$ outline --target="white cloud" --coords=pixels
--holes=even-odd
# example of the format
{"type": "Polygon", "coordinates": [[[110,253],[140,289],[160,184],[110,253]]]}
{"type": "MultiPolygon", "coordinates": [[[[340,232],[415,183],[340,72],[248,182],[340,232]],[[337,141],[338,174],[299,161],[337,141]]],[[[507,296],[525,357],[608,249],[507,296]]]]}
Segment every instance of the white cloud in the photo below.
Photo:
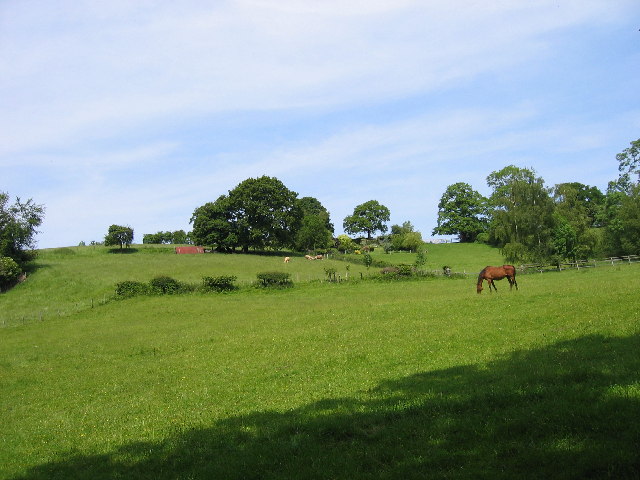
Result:
{"type": "Polygon", "coordinates": [[[558,3],[549,1],[530,5],[499,2],[465,5],[464,9],[449,2],[368,2],[307,4],[283,1],[248,1],[224,2],[215,7],[199,2],[176,3],[114,2],[107,6],[90,2],[35,2],[26,8],[16,1],[4,7],[5,22],[12,36],[1,47],[0,88],[8,114],[0,122],[3,150],[11,152],[91,138],[110,137],[147,122],[166,122],[170,117],[244,109],[324,108],[405,96],[444,87],[454,81],[469,80],[483,72],[516,64],[544,49],[544,36],[553,30],[609,15],[616,8],[600,2],[558,3]],[[34,20],[38,29],[29,28],[34,20]]]}

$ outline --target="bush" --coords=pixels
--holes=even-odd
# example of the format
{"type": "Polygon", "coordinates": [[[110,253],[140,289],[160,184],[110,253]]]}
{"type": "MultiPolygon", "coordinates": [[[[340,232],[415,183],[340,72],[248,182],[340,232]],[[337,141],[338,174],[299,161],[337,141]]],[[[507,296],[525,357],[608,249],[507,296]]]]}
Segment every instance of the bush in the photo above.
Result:
{"type": "Polygon", "coordinates": [[[165,294],[172,294],[179,293],[182,289],[181,283],[171,277],[165,276],[158,276],[153,279],[149,282],[152,290],[154,293],[165,294]]]}
{"type": "Polygon", "coordinates": [[[224,276],[210,277],[206,276],[208,277],[203,277],[203,283],[202,287],[204,291],[214,291],[218,292],[231,291],[237,288],[233,283],[237,280],[237,276],[224,276]]]}
{"type": "Polygon", "coordinates": [[[325,273],[327,276],[328,281],[332,281],[335,282],[337,281],[336,276],[337,272],[336,268],[332,267],[325,267],[324,269],[325,273]]]}
{"type": "Polygon", "coordinates": [[[290,279],[290,274],[285,272],[263,272],[256,274],[259,281],[259,285],[263,287],[285,287],[293,285],[290,279]]]}
{"type": "Polygon", "coordinates": [[[144,283],[135,281],[124,281],[116,284],[116,295],[123,298],[128,298],[133,297],[139,295],[146,295],[150,293],[150,286],[144,283]]]}
{"type": "Polygon", "coordinates": [[[21,270],[19,266],[12,258],[8,257],[0,257],[0,291],[7,290],[17,283],[19,275],[21,274],[21,270]]]}

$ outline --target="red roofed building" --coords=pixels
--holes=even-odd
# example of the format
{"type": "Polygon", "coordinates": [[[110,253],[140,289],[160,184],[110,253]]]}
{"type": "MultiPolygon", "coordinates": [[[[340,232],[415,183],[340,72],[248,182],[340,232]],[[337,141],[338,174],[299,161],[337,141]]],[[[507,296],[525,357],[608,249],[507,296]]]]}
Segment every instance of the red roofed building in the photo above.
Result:
{"type": "Polygon", "coordinates": [[[176,247],[175,249],[175,253],[178,254],[201,254],[205,253],[204,248],[205,247],[195,246],[186,246],[182,247],[176,247]]]}

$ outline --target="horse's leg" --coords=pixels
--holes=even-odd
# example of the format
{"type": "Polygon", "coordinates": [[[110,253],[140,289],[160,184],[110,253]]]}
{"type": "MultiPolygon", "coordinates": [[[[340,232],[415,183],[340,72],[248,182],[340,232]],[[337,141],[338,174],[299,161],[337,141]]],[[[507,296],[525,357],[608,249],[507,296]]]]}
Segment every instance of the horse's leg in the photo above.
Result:
{"type": "Polygon", "coordinates": [[[497,289],[493,280],[494,279],[489,279],[488,281],[489,283],[489,287],[491,293],[491,286],[497,293],[497,289]]]}

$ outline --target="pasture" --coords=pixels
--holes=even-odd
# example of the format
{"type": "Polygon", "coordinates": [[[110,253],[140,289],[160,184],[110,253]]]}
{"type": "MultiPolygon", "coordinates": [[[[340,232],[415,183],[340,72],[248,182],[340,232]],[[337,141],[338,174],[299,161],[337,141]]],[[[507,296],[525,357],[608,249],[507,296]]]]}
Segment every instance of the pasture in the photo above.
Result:
{"type": "MultiPolygon", "coordinates": [[[[338,478],[637,478],[640,473],[640,312],[640,266],[635,264],[518,277],[519,291],[509,292],[506,280],[497,283],[499,293],[476,295],[476,277],[397,282],[303,283],[289,290],[263,291],[245,289],[231,295],[203,294],[136,298],[105,303],[41,321],[17,322],[0,329],[0,412],[0,479],[222,478],[338,478]]],[[[118,272],[104,266],[100,256],[88,256],[88,263],[97,263],[83,286],[74,286],[77,292],[92,293],[123,279],[148,279],[152,270],[197,281],[204,272],[193,272],[197,256],[181,259],[159,253],[120,255],[118,262],[140,257],[133,270],[123,264],[118,272]]],[[[0,299],[17,312],[21,296],[44,297],[38,286],[52,284],[54,279],[38,278],[83,255],[58,253],[61,259],[41,257],[46,266],[36,271],[30,281],[0,299]]],[[[235,263],[234,270],[219,273],[238,275],[242,268],[235,263]]]]}

